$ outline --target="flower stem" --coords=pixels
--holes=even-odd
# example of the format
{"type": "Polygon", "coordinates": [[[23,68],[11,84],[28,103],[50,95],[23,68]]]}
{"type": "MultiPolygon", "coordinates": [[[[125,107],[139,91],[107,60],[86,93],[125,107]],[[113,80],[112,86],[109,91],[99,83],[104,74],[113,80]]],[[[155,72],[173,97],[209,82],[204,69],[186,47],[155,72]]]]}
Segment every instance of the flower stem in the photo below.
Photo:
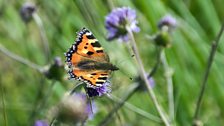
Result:
{"type": "MultiPolygon", "coordinates": [[[[134,89],[133,87],[132,90],[128,91],[126,95],[121,99],[119,100],[117,104],[111,112],[106,117],[101,123],[101,125],[103,125],[102,123],[104,122],[104,125],[108,123],[113,115],[114,114],[124,105],[125,105],[129,108],[131,109],[132,108],[134,108],[134,107],[128,104],[126,104],[126,101],[136,92],[140,85],[139,83],[138,85],[134,85],[134,89]]],[[[132,109],[134,111],[137,113],[139,113],[139,114],[149,118],[153,120],[158,122],[162,122],[163,121],[159,119],[155,117],[154,117],[148,113],[145,112],[145,111],[138,109],[132,109]]],[[[157,60],[156,64],[155,65],[151,71],[148,77],[149,78],[153,76],[156,72],[159,66],[160,62],[160,56],[161,50],[159,49],[157,60]]],[[[112,97],[109,98],[113,99],[112,97]]]]}
{"type": "Polygon", "coordinates": [[[0,44],[0,51],[9,57],[15,60],[28,66],[42,73],[43,72],[43,68],[42,67],[35,64],[17,55],[13,53],[8,50],[3,46],[0,44]]]}
{"type": "Polygon", "coordinates": [[[48,62],[49,62],[50,56],[49,42],[48,41],[44,27],[41,19],[37,13],[33,13],[33,15],[32,15],[34,20],[35,20],[36,23],[39,28],[42,41],[44,48],[45,53],[47,61],[48,62]]]}
{"type": "Polygon", "coordinates": [[[0,94],[1,92],[0,96],[1,94],[2,107],[3,111],[2,112],[3,116],[2,114],[4,122],[4,124],[3,122],[4,126],[8,126],[8,122],[7,117],[6,109],[4,95],[4,91],[3,86],[1,82],[1,75],[0,77],[0,89],[1,87],[0,91],[1,89],[0,94]]]}
{"type": "Polygon", "coordinates": [[[139,54],[135,40],[132,32],[130,28],[128,27],[126,28],[130,36],[132,47],[132,49],[136,57],[136,59],[140,68],[139,71],[143,80],[144,80],[146,86],[148,90],[150,96],[160,116],[163,121],[163,122],[166,126],[170,126],[170,125],[167,119],[165,114],[162,110],[162,109],[159,104],[151,87],[150,86],[149,81],[148,83],[147,77],[145,73],[146,73],[141,59],[139,54]]]}
{"type": "Polygon", "coordinates": [[[218,45],[219,41],[224,30],[224,23],[223,23],[219,32],[215,39],[212,43],[209,57],[207,63],[207,67],[206,67],[203,79],[201,86],[201,88],[198,98],[196,105],[195,113],[194,116],[193,121],[193,125],[196,125],[196,123],[198,120],[199,112],[201,105],[202,100],[205,90],[207,83],[207,81],[211,67],[213,61],[218,45]]]}
{"type": "Polygon", "coordinates": [[[168,100],[169,104],[169,118],[170,118],[169,120],[171,124],[174,122],[174,113],[175,115],[174,108],[174,103],[173,88],[173,79],[172,81],[173,70],[170,68],[168,63],[167,60],[165,52],[165,50],[163,50],[161,54],[161,61],[163,65],[165,72],[165,76],[167,83],[168,100]]]}
{"type": "MultiPolygon", "coordinates": [[[[153,121],[160,123],[162,122],[162,120],[154,115],[151,114],[146,112],[143,110],[127,102],[126,103],[125,101],[124,106],[126,106],[126,108],[144,117],[153,121]]],[[[115,96],[111,95],[110,94],[111,98],[110,96],[109,98],[114,101],[120,103],[118,102],[123,102],[122,99],[119,98],[115,96]]]]}

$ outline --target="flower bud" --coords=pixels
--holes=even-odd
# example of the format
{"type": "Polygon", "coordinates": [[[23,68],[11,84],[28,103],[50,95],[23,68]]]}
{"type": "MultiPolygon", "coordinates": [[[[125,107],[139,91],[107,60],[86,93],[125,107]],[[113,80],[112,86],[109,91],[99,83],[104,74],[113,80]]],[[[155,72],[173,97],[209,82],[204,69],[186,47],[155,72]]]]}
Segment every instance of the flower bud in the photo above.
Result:
{"type": "Polygon", "coordinates": [[[28,23],[32,18],[32,14],[36,11],[36,7],[33,3],[27,2],[25,3],[24,3],[22,7],[20,9],[20,15],[22,19],[25,23],[28,23]]]}

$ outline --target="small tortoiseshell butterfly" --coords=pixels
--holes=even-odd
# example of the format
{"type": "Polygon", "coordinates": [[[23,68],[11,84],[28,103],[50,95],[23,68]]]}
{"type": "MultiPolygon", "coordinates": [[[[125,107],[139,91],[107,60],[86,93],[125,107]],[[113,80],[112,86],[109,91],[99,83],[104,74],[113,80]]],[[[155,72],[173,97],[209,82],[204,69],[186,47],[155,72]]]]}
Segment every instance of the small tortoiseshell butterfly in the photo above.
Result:
{"type": "Polygon", "coordinates": [[[96,88],[96,87],[100,87],[107,81],[109,76],[112,70],[113,71],[118,70],[118,68],[109,62],[109,58],[107,54],[104,51],[99,42],[90,31],[85,28],[83,28],[77,33],[77,37],[75,42],[68,51],[68,52],[65,53],[66,59],[67,64],[70,69],[68,72],[70,78],[74,78],[87,84],[87,87],[96,88]]]}

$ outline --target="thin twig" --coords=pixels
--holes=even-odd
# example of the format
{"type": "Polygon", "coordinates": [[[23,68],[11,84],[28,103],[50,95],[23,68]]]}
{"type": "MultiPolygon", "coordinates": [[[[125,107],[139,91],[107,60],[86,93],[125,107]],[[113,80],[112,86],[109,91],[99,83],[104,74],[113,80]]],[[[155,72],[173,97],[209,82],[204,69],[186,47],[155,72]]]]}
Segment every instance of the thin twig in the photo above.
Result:
{"type": "Polygon", "coordinates": [[[209,75],[213,60],[218,46],[219,41],[224,30],[224,23],[223,23],[219,32],[214,41],[212,42],[210,54],[207,62],[207,67],[206,67],[203,79],[201,86],[201,88],[198,98],[196,105],[195,113],[194,116],[193,121],[193,125],[196,125],[195,121],[196,122],[197,122],[199,114],[199,112],[202,100],[205,90],[207,84],[207,80],[209,75]]]}
{"type": "Polygon", "coordinates": [[[31,62],[13,53],[6,49],[4,46],[0,44],[0,51],[9,57],[17,61],[30,67],[42,73],[43,71],[43,67],[42,67],[31,62]]]}
{"type": "Polygon", "coordinates": [[[39,28],[42,41],[44,48],[45,53],[47,61],[48,63],[50,59],[50,53],[49,44],[46,34],[43,24],[41,19],[37,13],[33,13],[33,15],[32,15],[34,20],[39,28]]]}
{"type": "Polygon", "coordinates": [[[169,120],[171,124],[174,123],[174,103],[173,88],[173,78],[172,80],[173,71],[169,66],[169,64],[168,64],[165,52],[165,50],[163,50],[161,54],[161,61],[163,65],[165,72],[165,76],[167,84],[168,99],[169,107],[169,118],[170,118],[169,120]]]}
{"type": "Polygon", "coordinates": [[[163,123],[167,126],[169,126],[170,125],[165,114],[162,110],[161,106],[159,104],[151,87],[150,86],[149,82],[147,78],[146,74],[142,61],[140,57],[139,52],[137,48],[137,46],[132,32],[130,28],[128,27],[126,28],[130,36],[131,40],[132,48],[134,53],[136,57],[136,59],[140,68],[139,71],[143,80],[144,80],[146,86],[148,90],[150,96],[160,116],[163,121],[163,123]]]}

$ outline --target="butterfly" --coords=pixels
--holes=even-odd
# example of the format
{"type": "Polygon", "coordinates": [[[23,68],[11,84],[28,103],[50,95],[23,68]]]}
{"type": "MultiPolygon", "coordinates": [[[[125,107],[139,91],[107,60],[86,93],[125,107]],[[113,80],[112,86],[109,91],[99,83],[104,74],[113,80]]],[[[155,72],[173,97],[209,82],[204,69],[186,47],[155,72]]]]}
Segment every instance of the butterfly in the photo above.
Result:
{"type": "Polygon", "coordinates": [[[86,83],[88,87],[92,88],[101,87],[104,83],[108,81],[108,77],[109,77],[112,71],[118,70],[118,67],[110,63],[108,55],[106,53],[101,46],[99,42],[90,31],[85,28],[82,28],[77,34],[76,40],[74,44],[72,44],[71,48],[65,53],[66,61],[67,64],[69,68],[68,72],[70,80],[72,78],[73,78],[82,82],[86,83]]]}

